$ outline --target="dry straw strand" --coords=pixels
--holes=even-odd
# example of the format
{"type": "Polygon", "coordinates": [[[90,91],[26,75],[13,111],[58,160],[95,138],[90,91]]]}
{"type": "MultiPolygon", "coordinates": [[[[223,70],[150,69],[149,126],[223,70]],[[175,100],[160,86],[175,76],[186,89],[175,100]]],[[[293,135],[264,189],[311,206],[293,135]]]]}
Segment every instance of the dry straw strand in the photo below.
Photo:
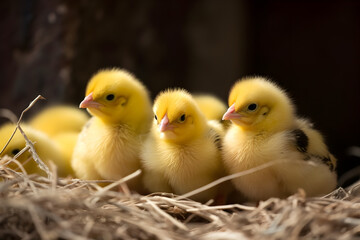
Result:
{"type": "Polygon", "coordinates": [[[212,184],[180,197],[170,193],[159,193],[143,196],[136,193],[117,192],[113,189],[142,174],[139,170],[118,181],[93,180],[85,180],[66,178],[59,178],[55,173],[55,168],[50,165],[51,173],[46,177],[35,175],[28,175],[18,160],[5,157],[0,159],[0,226],[0,239],[74,239],[78,240],[99,239],[189,239],[193,240],[206,239],[326,239],[358,239],[360,235],[360,181],[345,189],[339,188],[326,196],[307,198],[303,190],[285,199],[272,198],[250,206],[238,203],[218,206],[211,206],[211,199],[206,205],[186,198],[235,177],[258,171],[271,165],[263,165],[250,171],[220,179],[212,184]],[[19,173],[7,167],[9,162],[14,162],[19,168],[19,173]],[[105,187],[100,187],[97,183],[110,183],[105,187]]]}

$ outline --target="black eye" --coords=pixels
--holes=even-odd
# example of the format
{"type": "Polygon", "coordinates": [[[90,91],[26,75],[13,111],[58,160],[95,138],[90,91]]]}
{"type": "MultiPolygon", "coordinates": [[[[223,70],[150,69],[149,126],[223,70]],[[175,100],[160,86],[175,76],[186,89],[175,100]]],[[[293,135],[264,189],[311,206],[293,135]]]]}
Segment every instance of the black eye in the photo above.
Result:
{"type": "Polygon", "coordinates": [[[115,98],[114,94],[110,94],[106,96],[106,100],[111,101],[115,98]]]}
{"type": "Polygon", "coordinates": [[[157,120],[157,116],[155,114],[155,120],[157,120]]]}
{"type": "Polygon", "coordinates": [[[249,105],[248,105],[247,109],[250,111],[252,111],[256,110],[257,106],[257,104],[253,103],[249,105]]]}
{"type": "Polygon", "coordinates": [[[184,122],[186,117],[184,113],[182,116],[181,114],[181,117],[179,119],[180,122],[184,122]]]}
{"type": "Polygon", "coordinates": [[[20,152],[20,150],[19,149],[15,149],[13,150],[12,150],[11,154],[14,156],[20,152]]]}

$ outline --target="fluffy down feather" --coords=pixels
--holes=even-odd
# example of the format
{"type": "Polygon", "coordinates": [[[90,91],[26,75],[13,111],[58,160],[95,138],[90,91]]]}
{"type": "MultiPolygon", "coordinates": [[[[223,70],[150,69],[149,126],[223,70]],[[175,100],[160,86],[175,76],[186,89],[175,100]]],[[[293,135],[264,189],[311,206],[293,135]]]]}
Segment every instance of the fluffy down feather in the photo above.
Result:
{"type": "Polygon", "coordinates": [[[61,134],[65,132],[80,132],[82,128],[88,120],[89,118],[88,114],[82,110],[72,106],[62,105],[55,105],[57,106],[52,106],[45,109],[41,111],[31,118],[28,124],[32,127],[45,133],[51,137],[58,135],[56,134],[61,134]]]}
{"type": "Polygon", "coordinates": [[[303,188],[309,197],[328,193],[336,187],[336,160],[328,150],[320,133],[306,120],[298,118],[295,113],[295,108],[288,96],[282,89],[272,82],[260,77],[242,79],[234,84],[229,96],[229,108],[222,118],[233,121],[225,137],[223,148],[223,156],[226,167],[229,173],[234,173],[250,169],[265,163],[277,160],[285,161],[260,171],[233,180],[235,187],[250,200],[256,201],[274,197],[285,197],[296,192],[299,188],[303,188]]]}
{"type": "MultiPolygon", "coordinates": [[[[222,126],[214,121],[211,123],[207,121],[194,100],[191,95],[184,90],[178,89],[165,91],[159,94],[156,99],[153,108],[155,115],[154,123],[151,131],[145,143],[141,154],[145,173],[144,180],[145,187],[152,192],[157,192],[161,191],[170,192],[181,195],[200,187],[213,181],[220,177],[224,174],[221,158],[220,149],[220,141],[223,135],[222,126]]],[[[194,196],[194,200],[206,201],[216,196],[217,192],[217,188],[213,188],[209,190],[194,196]]]]}
{"type": "MultiPolygon", "coordinates": [[[[72,166],[77,177],[84,179],[94,179],[117,180],[128,175],[140,168],[140,159],[139,154],[143,139],[148,132],[151,125],[151,120],[153,116],[151,109],[151,101],[147,90],[144,85],[131,74],[126,71],[117,69],[100,71],[92,77],[87,86],[85,99],[80,103],[80,108],[87,108],[88,112],[93,116],[84,127],[79,137],[75,147],[72,162],[72,166]]],[[[134,190],[141,190],[141,180],[137,178],[129,183],[129,187],[134,190]]]]}
{"type": "MultiPolygon", "coordinates": [[[[32,127],[25,125],[21,125],[22,128],[27,136],[34,144],[35,150],[38,155],[43,162],[48,165],[49,161],[51,161],[55,163],[58,169],[59,176],[64,177],[71,173],[68,167],[64,156],[63,156],[59,145],[42,132],[32,128],[32,127]]],[[[26,143],[24,138],[18,129],[14,136],[0,157],[7,155],[13,157],[25,147],[26,143]]],[[[29,151],[26,151],[17,158],[23,165],[25,169],[28,174],[38,174],[44,176],[46,175],[44,171],[40,169],[29,151]]],[[[17,125],[10,123],[12,124],[4,124],[0,129],[0,148],[2,149],[14,131],[17,125]]],[[[18,166],[14,163],[12,163],[8,166],[18,171],[18,166]]]]}
{"type": "Polygon", "coordinates": [[[222,119],[223,113],[226,111],[227,107],[225,103],[215,96],[208,94],[195,94],[193,97],[202,112],[208,120],[216,120],[221,121],[222,119]]]}

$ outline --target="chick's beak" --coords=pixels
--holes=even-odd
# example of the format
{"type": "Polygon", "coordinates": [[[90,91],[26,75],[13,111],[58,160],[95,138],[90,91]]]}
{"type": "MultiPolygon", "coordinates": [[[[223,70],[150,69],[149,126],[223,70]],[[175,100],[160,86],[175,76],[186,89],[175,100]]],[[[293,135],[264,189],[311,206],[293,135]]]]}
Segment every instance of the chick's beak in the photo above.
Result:
{"type": "Polygon", "coordinates": [[[93,93],[91,92],[88,96],[87,95],[81,103],[80,102],[79,108],[98,108],[103,105],[97,102],[93,99],[93,93]]]}
{"type": "Polygon", "coordinates": [[[230,106],[225,114],[223,115],[222,120],[234,120],[241,119],[241,115],[235,111],[235,104],[234,104],[230,106]]]}
{"type": "Polygon", "coordinates": [[[166,113],[165,115],[161,121],[159,125],[159,129],[161,133],[162,132],[166,131],[170,129],[172,129],[172,127],[170,123],[169,124],[169,120],[166,113]]]}

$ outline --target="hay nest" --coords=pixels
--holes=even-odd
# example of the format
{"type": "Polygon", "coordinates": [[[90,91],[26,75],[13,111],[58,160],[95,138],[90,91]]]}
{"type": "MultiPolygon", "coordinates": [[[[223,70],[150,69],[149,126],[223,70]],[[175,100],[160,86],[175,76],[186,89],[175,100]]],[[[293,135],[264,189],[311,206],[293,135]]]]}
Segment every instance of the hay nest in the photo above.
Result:
{"type": "MultiPolygon", "coordinates": [[[[209,206],[212,202],[203,204],[184,198],[191,195],[184,195],[180,197],[165,193],[152,194],[147,196],[131,193],[123,186],[126,181],[140,174],[140,170],[127,177],[103,187],[98,186],[99,181],[89,181],[67,178],[57,178],[56,169],[50,166],[52,171],[38,158],[31,142],[26,136],[19,125],[23,114],[42,96],[38,96],[22,113],[17,123],[18,128],[24,136],[29,150],[33,153],[33,158],[46,173],[50,177],[44,177],[37,175],[28,175],[17,160],[7,157],[0,158],[0,239],[70,239],[74,240],[101,239],[194,239],[198,240],[205,239],[317,239],[360,239],[360,181],[347,189],[339,188],[327,196],[316,198],[306,198],[305,193],[301,190],[296,194],[285,199],[272,198],[252,206],[237,204],[218,206],[209,206]],[[17,172],[7,167],[10,162],[15,162],[21,171],[17,172]],[[112,190],[118,187],[124,187],[122,192],[112,190]]],[[[265,165],[240,174],[247,174],[266,167],[265,165]]],[[[232,179],[226,176],[222,181],[232,179]]]]}
{"type": "Polygon", "coordinates": [[[300,238],[313,239],[352,239],[360,237],[360,183],[354,185],[347,190],[340,188],[327,196],[319,198],[306,198],[303,191],[286,199],[273,198],[259,203],[256,207],[237,204],[220,206],[210,206],[187,199],[176,199],[172,194],[154,194],[146,196],[110,190],[125,181],[121,180],[102,188],[94,181],[85,181],[77,179],[67,179],[57,178],[54,174],[49,178],[14,171],[6,167],[7,162],[16,160],[3,157],[0,161],[0,175],[3,180],[0,184],[0,239],[7,239],[249,239],[296,239],[300,238]]]}

